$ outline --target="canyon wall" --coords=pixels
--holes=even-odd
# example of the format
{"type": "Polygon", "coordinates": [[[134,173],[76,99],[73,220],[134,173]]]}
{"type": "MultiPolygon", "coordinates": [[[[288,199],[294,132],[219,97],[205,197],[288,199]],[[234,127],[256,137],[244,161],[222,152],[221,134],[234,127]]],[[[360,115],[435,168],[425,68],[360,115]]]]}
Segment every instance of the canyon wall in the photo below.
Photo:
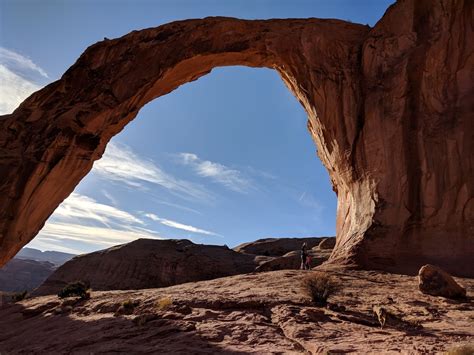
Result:
{"type": "Polygon", "coordinates": [[[155,28],[132,32],[121,38],[99,42],[88,48],[62,78],[30,96],[10,115],[0,116],[0,267],[37,234],[49,216],[91,169],[94,161],[101,157],[109,140],[126,126],[146,103],[210,72],[215,67],[237,65],[272,68],[277,72],[308,113],[308,128],[318,149],[318,154],[328,171],[338,199],[337,220],[337,241],[330,262],[347,266],[413,273],[425,262],[437,264],[458,275],[474,276],[473,256],[474,252],[473,91],[473,2],[458,0],[405,0],[391,6],[374,28],[337,20],[303,19],[268,20],[241,20],[230,18],[211,18],[175,22],[155,28]]]}

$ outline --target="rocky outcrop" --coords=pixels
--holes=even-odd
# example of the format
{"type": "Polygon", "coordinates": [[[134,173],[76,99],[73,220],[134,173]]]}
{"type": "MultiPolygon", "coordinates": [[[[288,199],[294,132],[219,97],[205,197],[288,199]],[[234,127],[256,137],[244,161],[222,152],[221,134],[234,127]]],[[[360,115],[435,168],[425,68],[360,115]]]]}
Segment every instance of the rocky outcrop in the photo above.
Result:
{"type": "Polygon", "coordinates": [[[460,298],[466,298],[466,290],[455,281],[450,275],[440,268],[436,266],[427,264],[423,266],[419,271],[418,277],[419,281],[419,288],[421,292],[432,295],[455,299],[460,298]]]}
{"type": "Polygon", "coordinates": [[[132,120],[146,103],[206,74],[218,66],[242,65],[275,69],[308,113],[308,128],[318,148],[318,154],[329,173],[338,201],[336,223],[337,243],[330,260],[334,263],[365,268],[376,268],[416,274],[420,266],[427,263],[439,265],[451,273],[474,276],[472,257],[474,253],[474,186],[472,98],[473,94],[474,38],[472,23],[473,2],[466,0],[402,0],[390,7],[374,28],[336,20],[298,19],[255,21],[221,18],[181,21],[132,33],[114,40],[105,40],[90,47],[60,79],[29,97],[13,114],[0,117],[0,266],[5,263],[37,234],[49,216],[91,169],[93,162],[101,157],[108,142],[132,120]]]}
{"type": "MultiPolygon", "coordinates": [[[[342,353],[363,354],[443,354],[449,349],[472,341],[474,334],[472,323],[474,308],[472,303],[447,302],[443,299],[416,292],[417,282],[415,277],[363,271],[347,271],[331,274],[341,285],[341,289],[328,299],[328,308],[316,307],[301,289],[302,278],[312,271],[287,270],[267,273],[254,273],[179,285],[166,288],[141,290],[92,292],[89,300],[61,300],[55,295],[28,299],[0,310],[0,352],[7,354],[61,354],[144,353],[167,354],[338,354],[342,353]],[[386,309],[387,318],[383,331],[372,311],[374,304],[386,309]],[[130,305],[124,313],[117,311],[126,304],[130,305]]],[[[474,279],[462,279],[470,291],[468,297],[473,298],[474,279]]]]}
{"type": "Polygon", "coordinates": [[[309,237],[305,238],[271,238],[259,239],[255,241],[244,243],[232,249],[241,253],[269,256],[282,256],[292,251],[299,250],[301,249],[303,243],[307,243],[307,248],[310,249],[319,244],[324,237],[309,237]]]}
{"type": "Polygon", "coordinates": [[[205,280],[255,271],[256,264],[254,256],[238,253],[223,246],[201,245],[195,244],[187,240],[164,240],[140,239],[130,243],[91,253],[77,256],[59,268],[35,291],[33,295],[55,294],[68,283],[80,280],[88,283],[93,290],[104,290],[137,289],[163,287],[182,283],[205,280]]]}
{"type": "Polygon", "coordinates": [[[15,258],[11,260],[4,266],[0,270],[0,291],[7,292],[17,292],[30,291],[40,286],[55,270],[55,266],[51,263],[32,260],[24,260],[15,258]]]}
{"type": "Polygon", "coordinates": [[[327,249],[331,250],[335,247],[336,243],[336,238],[332,237],[330,238],[326,238],[321,241],[318,245],[318,249],[323,249],[327,250],[327,249]]]}
{"type": "MultiPolygon", "coordinates": [[[[301,265],[301,251],[292,251],[282,256],[273,258],[273,259],[260,263],[254,271],[261,272],[274,271],[278,270],[291,269],[300,269],[301,265]]],[[[318,266],[329,259],[332,250],[323,249],[321,250],[313,248],[306,252],[311,256],[311,268],[318,266]]]]}

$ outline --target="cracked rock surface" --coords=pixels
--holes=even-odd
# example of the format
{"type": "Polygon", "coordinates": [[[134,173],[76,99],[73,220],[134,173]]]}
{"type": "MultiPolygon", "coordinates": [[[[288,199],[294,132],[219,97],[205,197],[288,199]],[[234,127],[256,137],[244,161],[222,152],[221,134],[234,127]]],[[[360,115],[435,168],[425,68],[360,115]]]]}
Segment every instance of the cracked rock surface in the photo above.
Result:
{"type": "Polygon", "coordinates": [[[473,291],[474,279],[458,279],[468,290],[468,299],[462,302],[422,294],[418,289],[416,277],[361,271],[329,271],[341,285],[341,290],[329,299],[329,308],[315,307],[300,289],[301,278],[313,271],[286,270],[233,276],[158,289],[92,292],[91,299],[86,301],[60,300],[55,296],[43,296],[4,306],[0,311],[0,351],[7,353],[73,353],[144,352],[184,354],[195,353],[282,353],[289,354],[333,352],[382,353],[435,353],[473,340],[472,322],[474,317],[473,291]],[[372,311],[373,305],[383,306],[390,313],[385,326],[382,330],[372,311]],[[125,313],[116,311],[126,302],[136,305],[125,313]]]}

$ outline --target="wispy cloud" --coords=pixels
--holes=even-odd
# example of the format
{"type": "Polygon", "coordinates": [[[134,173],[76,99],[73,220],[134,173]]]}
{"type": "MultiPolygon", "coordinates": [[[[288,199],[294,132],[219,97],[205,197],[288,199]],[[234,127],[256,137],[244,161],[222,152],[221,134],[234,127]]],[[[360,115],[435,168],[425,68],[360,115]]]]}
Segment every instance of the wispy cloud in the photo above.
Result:
{"type": "Polygon", "coordinates": [[[73,220],[79,219],[97,221],[108,227],[112,224],[116,223],[129,224],[144,224],[143,222],[131,214],[109,205],[99,203],[89,197],[76,193],[72,193],[55,211],[53,216],[64,219],[73,220]]]}
{"type": "Polygon", "coordinates": [[[48,77],[47,73],[30,59],[18,53],[3,47],[0,47],[0,64],[4,65],[8,67],[12,67],[16,69],[25,76],[28,76],[30,72],[35,72],[45,78],[49,78],[48,77]]]}
{"type": "Polygon", "coordinates": [[[182,210],[189,212],[190,212],[201,215],[203,214],[199,211],[195,209],[185,206],[175,203],[170,202],[168,201],[164,201],[155,197],[152,197],[153,202],[156,203],[172,207],[177,209],[182,210]]]}
{"type": "Polygon", "coordinates": [[[191,198],[201,200],[213,200],[212,194],[203,187],[194,183],[177,178],[163,171],[157,164],[150,160],[140,157],[125,145],[120,145],[112,142],[108,144],[105,154],[99,161],[95,162],[94,167],[92,171],[105,178],[115,181],[120,182],[135,188],[145,188],[147,183],[161,186],[174,194],[187,199],[191,198]]]}
{"type": "Polygon", "coordinates": [[[47,73],[30,59],[20,54],[6,48],[0,47],[0,114],[7,114],[13,112],[21,102],[34,92],[40,89],[45,83],[45,79],[49,79],[47,73]]]}
{"type": "Polygon", "coordinates": [[[182,163],[190,167],[200,176],[211,180],[222,185],[231,190],[242,193],[246,193],[255,188],[253,182],[239,171],[228,167],[222,164],[200,159],[196,154],[190,153],[180,153],[179,156],[182,163]]]}
{"type": "Polygon", "coordinates": [[[100,203],[89,197],[74,192],[60,205],[30,245],[40,247],[48,244],[55,245],[63,249],[68,248],[73,249],[75,245],[81,245],[83,249],[74,248],[81,251],[98,249],[132,241],[139,238],[148,238],[163,239],[154,231],[146,228],[146,222],[128,212],[122,210],[115,207],[100,203]]]}
{"type": "Polygon", "coordinates": [[[222,236],[218,234],[210,231],[209,231],[197,228],[193,226],[184,224],[174,221],[158,217],[158,216],[152,213],[148,213],[144,215],[152,220],[160,223],[163,225],[173,228],[184,230],[190,232],[208,235],[217,236],[222,236]]]}

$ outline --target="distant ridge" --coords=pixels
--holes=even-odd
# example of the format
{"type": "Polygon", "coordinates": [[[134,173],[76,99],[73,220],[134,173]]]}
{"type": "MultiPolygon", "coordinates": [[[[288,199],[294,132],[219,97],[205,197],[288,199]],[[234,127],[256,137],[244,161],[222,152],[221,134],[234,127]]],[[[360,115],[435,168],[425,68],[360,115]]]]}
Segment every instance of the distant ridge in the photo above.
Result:
{"type": "Polygon", "coordinates": [[[46,261],[51,263],[58,267],[71,259],[77,255],[73,254],[55,251],[43,251],[33,248],[23,247],[14,258],[20,259],[24,259],[40,261],[46,261]]]}

